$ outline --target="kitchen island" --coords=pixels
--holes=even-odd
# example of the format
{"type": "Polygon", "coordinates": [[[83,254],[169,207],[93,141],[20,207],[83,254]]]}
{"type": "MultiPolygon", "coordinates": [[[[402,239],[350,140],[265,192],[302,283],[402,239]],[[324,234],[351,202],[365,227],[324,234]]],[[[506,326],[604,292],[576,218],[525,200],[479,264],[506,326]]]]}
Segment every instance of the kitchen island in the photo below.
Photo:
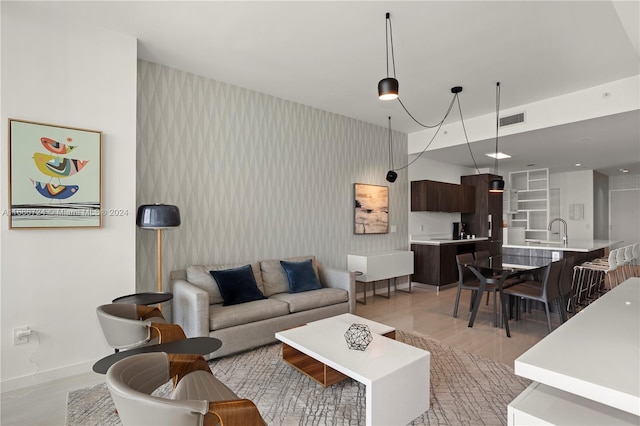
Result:
{"type": "Polygon", "coordinates": [[[566,243],[559,241],[509,241],[502,246],[503,265],[515,267],[528,266],[542,266],[550,262],[564,258],[574,257],[577,264],[596,258],[605,256],[605,250],[615,245],[622,243],[622,241],[608,240],[573,240],[569,239],[566,243]]]}
{"type": "Polygon", "coordinates": [[[640,278],[630,278],[591,304],[515,360],[514,374],[535,381],[508,406],[508,425],[550,424],[559,425],[640,425],[640,311],[640,278]]]}

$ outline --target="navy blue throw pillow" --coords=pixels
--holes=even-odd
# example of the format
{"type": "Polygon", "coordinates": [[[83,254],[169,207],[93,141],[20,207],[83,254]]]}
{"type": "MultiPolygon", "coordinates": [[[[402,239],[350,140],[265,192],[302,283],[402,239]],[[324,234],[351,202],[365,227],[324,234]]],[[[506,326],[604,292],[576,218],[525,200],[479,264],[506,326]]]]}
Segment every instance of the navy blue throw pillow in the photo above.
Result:
{"type": "Polygon", "coordinates": [[[294,262],[282,261],[280,262],[287,276],[289,284],[289,293],[295,293],[320,289],[322,288],[320,283],[313,268],[311,259],[300,262],[294,262]]]}
{"type": "Polygon", "coordinates": [[[217,284],[223,299],[223,306],[233,305],[256,300],[267,299],[258,288],[250,265],[246,265],[241,267],[223,270],[212,270],[210,272],[217,284]]]}

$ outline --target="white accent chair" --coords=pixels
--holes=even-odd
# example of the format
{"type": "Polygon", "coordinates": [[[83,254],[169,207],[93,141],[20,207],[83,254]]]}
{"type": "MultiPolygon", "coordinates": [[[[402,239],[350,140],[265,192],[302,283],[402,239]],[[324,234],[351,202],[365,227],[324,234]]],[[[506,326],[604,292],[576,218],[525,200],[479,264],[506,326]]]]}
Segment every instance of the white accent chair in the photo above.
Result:
{"type": "Polygon", "coordinates": [[[134,425],[138,426],[145,425],[162,426],[166,425],[181,426],[221,425],[228,426],[261,426],[265,423],[254,403],[246,399],[240,399],[226,386],[215,377],[203,357],[198,355],[171,355],[161,352],[154,352],[133,355],[117,362],[106,372],[106,383],[115,405],[119,416],[124,426],[134,425]],[[174,377],[174,389],[168,398],[150,395],[160,386],[167,382],[174,377]]]}
{"type": "Polygon", "coordinates": [[[161,312],[157,308],[140,305],[112,303],[96,307],[96,311],[101,328],[108,343],[116,352],[127,350],[150,344],[169,342],[186,338],[180,326],[173,324],[167,324],[161,312]]]}

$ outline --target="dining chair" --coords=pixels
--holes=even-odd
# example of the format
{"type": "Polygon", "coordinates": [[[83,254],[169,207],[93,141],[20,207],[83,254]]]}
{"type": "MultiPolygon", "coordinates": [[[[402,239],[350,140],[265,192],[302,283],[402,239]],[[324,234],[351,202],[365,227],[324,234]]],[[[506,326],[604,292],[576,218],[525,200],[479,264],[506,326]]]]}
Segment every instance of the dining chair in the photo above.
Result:
{"type": "MultiPolygon", "coordinates": [[[[566,260],[562,259],[551,263],[542,269],[542,276],[541,285],[535,282],[526,281],[522,283],[514,285],[503,290],[505,294],[511,297],[518,298],[515,300],[529,300],[542,302],[544,304],[549,334],[552,330],[550,310],[549,305],[554,301],[558,302],[560,299],[560,292],[558,284],[562,268],[566,260]]],[[[519,319],[520,313],[519,303],[517,303],[516,319],[519,319]]]]}
{"type": "Polygon", "coordinates": [[[475,260],[479,260],[488,259],[490,256],[490,252],[485,250],[481,251],[474,252],[474,256],[475,260]]]}
{"type": "MultiPolygon", "coordinates": [[[[480,282],[470,270],[463,265],[474,263],[474,258],[472,253],[465,253],[463,254],[456,255],[456,259],[458,271],[458,284],[456,298],[454,308],[453,317],[456,318],[457,316],[461,290],[472,290],[472,295],[470,299],[470,311],[480,286],[480,282]]],[[[494,284],[487,284],[485,290],[488,294],[493,292],[494,314],[494,318],[497,318],[496,293],[499,287],[494,284]]]]}
{"type": "Polygon", "coordinates": [[[572,256],[565,259],[559,279],[559,287],[561,308],[560,310],[562,322],[566,322],[569,318],[568,313],[572,316],[576,314],[575,300],[572,293],[574,287],[573,285],[574,275],[575,257],[572,256]]]}
{"type": "MultiPolygon", "coordinates": [[[[491,256],[489,251],[488,250],[484,250],[482,251],[478,251],[473,253],[473,256],[476,261],[483,260],[488,260],[491,256]]],[[[488,305],[489,301],[489,292],[487,292],[486,301],[486,305],[488,305]]]]}

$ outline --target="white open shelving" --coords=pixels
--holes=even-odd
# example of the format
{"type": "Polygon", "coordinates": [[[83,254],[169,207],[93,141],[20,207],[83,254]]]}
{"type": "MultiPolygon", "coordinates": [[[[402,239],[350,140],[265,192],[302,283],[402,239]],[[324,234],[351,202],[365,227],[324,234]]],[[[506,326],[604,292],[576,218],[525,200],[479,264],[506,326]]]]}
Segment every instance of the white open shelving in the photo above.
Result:
{"type": "Polygon", "coordinates": [[[524,235],[525,239],[539,239],[544,240],[548,239],[547,225],[549,221],[549,174],[548,169],[536,169],[509,173],[509,190],[508,197],[509,205],[507,213],[511,215],[509,219],[511,227],[518,228],[524,228],[524,235]]]}

